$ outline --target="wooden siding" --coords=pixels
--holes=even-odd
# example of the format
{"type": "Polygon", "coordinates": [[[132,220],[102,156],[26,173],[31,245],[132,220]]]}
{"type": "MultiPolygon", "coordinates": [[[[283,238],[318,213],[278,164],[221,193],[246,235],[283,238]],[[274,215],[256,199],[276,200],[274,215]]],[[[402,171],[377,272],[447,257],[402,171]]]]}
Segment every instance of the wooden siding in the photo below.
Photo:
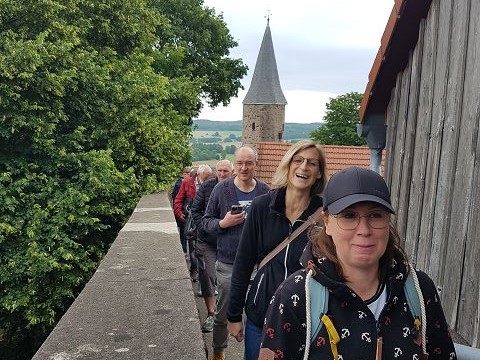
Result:
{"type": "Polygon", "coordinates": [[[447,320],[452,328],[472,345],[478,347],[480,343],[479,325],[480,319],[480,278],[477,273],[480,269],[480,140],[479,132],[480,114],[480,28],[480,2],[476,0],[433,0],[427,17],[421,21],[417,45],[411,53],[408,65],[398,76],[387,110],[387,152],[385,176],[390,185],[393,204],[397,210],[396,223],[405,243],[405,248],[418,267],[428,273],[438,286],[447,320]]]}

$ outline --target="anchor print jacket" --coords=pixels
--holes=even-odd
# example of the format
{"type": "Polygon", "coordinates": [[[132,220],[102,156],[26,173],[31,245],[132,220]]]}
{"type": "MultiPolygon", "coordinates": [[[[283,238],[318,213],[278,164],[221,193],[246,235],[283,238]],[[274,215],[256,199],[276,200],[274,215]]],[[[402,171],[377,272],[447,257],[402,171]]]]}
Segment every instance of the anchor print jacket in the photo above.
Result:
{"type": "MultiPolygon", "coordinates": [[[[329,302],[327,314],[341,338],[337,346],[339,360],[372,360],[376,357],[377,337],[383,337],[382,359],[386,360],[419,359],[422,352],[421,345],[418,341],[420,337],[414,326],[414,319],[408,307],[403,286],[408,273],[407,266],[398,259],[386,272],[384,277],[387,289],[387,301],[377,321],[365,302],[340,280],[332,263],[325,259],[314,259],[308,246],[302,258],[302,263],[306,264],[309,259],[314,260],[315,279],[329,289],[329,302]]],[[[267,313],[263,330],[261,347],[271,349],[275,354],[275,358],[288,360],[303,359],[306,341],[306,327],[305,270],[299,270],[286,279],[277,290],[270,303],[267,313]]],[[[416,271],[424,298],[427,321],[427,351],[430,360],[443,360],[456,359],[454,347],[434,283],[424,272],[416,271]]],[[[334,359],[325,325],[310,345],[309,359],[334,359]]]]}

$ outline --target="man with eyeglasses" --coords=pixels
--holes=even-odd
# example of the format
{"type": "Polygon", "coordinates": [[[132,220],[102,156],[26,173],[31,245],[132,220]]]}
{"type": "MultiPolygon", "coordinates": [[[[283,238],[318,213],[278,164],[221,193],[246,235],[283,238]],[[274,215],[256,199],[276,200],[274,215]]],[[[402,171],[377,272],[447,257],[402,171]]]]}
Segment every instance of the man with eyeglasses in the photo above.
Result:
{"type": "Polygon", "coordinates": [[[219,183],[214,187],[202,220],[202,224],[205,231],[217,235],[217,254],[216,273],[218,294],[217,299],[217,307],[214,318],[213,335],[212,345],[214,353],[213,360],[219,360],[225,359],[224,351],[228,344],[227,315],[231,276],[236,253],[245,219],[250,203],[255,197],[268,192],[270,188],[266,183],[254,178],[255,169],[257,164],[257,155],[255,149],[245,145],[235,151],[235,176],[219,183]],[[238,213],[232,213],[232,205],[241,205],[244,210],[238,213]]]}

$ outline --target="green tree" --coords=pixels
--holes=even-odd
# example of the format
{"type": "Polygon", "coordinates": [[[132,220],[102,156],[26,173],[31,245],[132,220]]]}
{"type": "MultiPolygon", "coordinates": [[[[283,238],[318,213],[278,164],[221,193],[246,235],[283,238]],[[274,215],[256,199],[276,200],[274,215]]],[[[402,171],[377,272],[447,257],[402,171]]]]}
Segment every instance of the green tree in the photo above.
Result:
{"type": "Polygon", "coordinates": [[[229,105],[231,97],[237,97],[239,88],[243,89],[240,80],[246,75],[248,68],[241,59],[233,59],[229,57],[230,49],[239,46],[229,32],[222,14],[216,15],[214,9],[203,6],[203,0],[152,0],[153,4],[168,21],[167,26],[158,27],[156,31],[157,37],[157,48],[161,49],[160,55],[156,60],[156,66],[163,73],[171,77],[181,77],[203,79],[201,86],[202,94],[210,106],[214,107],[220,104],[229,105]]]}
{"type": "Polygon", "coordinates": [[[28,359],[86,282],[142,194],[166,188],[183,165],[190,163],[191,119],[198,115],[203,97],[211,103],[228,101],[246,68],[239,60],[227,59],[228,47],[234,45],[222,19],[202,7],[201,1],[182,1],[173,9],[165,9],[146,0],[26,0],[20,1],[0,0],[0,219],[0,359],[28,359]],[[194,28],[183,21],[186,11],[193,18],[202,13],[204,22],[197,22],[194,28]],[[203,49],[199,48],[195,56],[183,56],[197,47],[192,39],[204,40],[203,49]],[[208,48],[210,32],[222,34],[212,46],[208,48]],[[209,61],[202,63],[202,52],[209,50],[209,61]],[[214,76],[213,68],[223,75],[214,76]]]}
{"type": "Polygon", "coordinates": [[[356,124],[359,123],[359,116],[358,112],[362,98],[362,94],[355,92],[351,92],[331,99],[326,105],[326,114],[323,119],[326,123],[319,128],[311,132],[310,137],[314,140],[326,145],[342,145],[355,146],[366,145],[365,139],[358,136],[356,130],[356,124]]]}

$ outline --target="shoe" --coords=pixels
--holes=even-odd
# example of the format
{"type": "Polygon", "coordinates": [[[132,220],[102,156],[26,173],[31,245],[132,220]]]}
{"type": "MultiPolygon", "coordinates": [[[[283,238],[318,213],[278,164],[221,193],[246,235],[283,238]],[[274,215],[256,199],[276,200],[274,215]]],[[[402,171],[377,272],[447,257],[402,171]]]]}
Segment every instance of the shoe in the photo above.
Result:
{"type": "Polygon", "coordinates": [[[225,360],[225,354],[222,352],[217,352],[219,353],[214,353],[212,360],[225,360]]]}
{"type": "Polygon", "coordinates": [[[198,280],[198,272],[194,270],[195,271],[190,271],[190,277],[192,282],[197,282],[198,280]]]}
{"type": "MultiPolygon", "coordinates": [[[[203,324],[202,323],[201,329],[203,333],[209,333],[213,331],[214,321],[214,314],[210,314],[212,315],[208,315],[206,319],[203,324]]],[[[217,354],[224,354],[222,353],[214,353],[217,354]]],[[[214,354],[214,359],[216,359],[215,356],[214,354]]]]}

